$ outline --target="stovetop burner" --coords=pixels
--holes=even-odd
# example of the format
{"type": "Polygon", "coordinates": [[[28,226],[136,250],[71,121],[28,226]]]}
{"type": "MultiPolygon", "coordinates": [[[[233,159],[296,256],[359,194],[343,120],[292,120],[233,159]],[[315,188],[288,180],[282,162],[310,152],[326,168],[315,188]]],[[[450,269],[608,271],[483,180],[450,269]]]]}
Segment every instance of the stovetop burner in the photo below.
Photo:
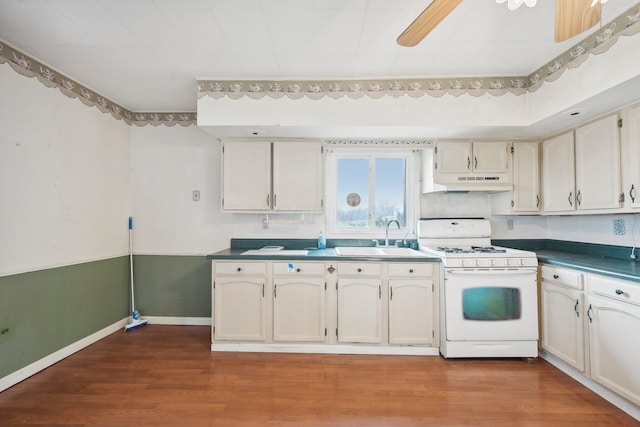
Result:
{"type": "Polygon", "coordinates": [[[468,249],[465,249],[456,247],[450,248],[452,247],[437,247],[437,250],[446,253],[460,254],[479,253],[505,253],[507,249],[500,248],[500,249],[490,246],[472,246],[468,249]]]}

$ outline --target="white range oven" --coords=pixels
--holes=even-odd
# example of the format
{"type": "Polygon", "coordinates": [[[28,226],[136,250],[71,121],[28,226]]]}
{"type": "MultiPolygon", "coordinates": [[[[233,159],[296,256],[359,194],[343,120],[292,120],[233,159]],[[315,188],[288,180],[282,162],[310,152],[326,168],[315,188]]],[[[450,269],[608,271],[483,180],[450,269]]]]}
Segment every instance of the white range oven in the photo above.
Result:
{"type": "Polygon", "coordinates": [[[440,352],[446,358],[499,357],[522,357],[533,358],[538,356],[538,308],[537,285],[537,258],[534,252],[491,246],[490,237],[491,231],[490,222],[485,219],[436,219],[432,220],[420,220],[418,224],[419,248],[438,256],[442,259],[440,293],[441,311],[441,343],[440,352]]]}

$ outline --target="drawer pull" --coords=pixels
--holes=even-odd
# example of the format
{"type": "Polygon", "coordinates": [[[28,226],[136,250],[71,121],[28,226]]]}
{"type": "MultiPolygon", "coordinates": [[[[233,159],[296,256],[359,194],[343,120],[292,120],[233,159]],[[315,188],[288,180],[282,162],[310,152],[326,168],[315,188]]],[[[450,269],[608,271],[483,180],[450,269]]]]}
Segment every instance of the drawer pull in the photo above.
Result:
{"type": "Polygon", "coordinates": [[[578,309],[579,301],[580,300],[576,299],[575,306],[574,305],[574,310],[577,316],[578,318],[579,316],[580,315],[578,309]]]}
{"type": "Polygon", "coordinates": [[[240,268],[239,266],[237,269],[237,272],[241,272],[242,270],[241,266],[240,268]]]}
{"type": "Polygon", "coordinates": [[[558,279],[559,277],[559,275],[555,274],[553,276],[554,279],[558,279]]]}
{"type": "Polygon", "coordinates": [[[618,289],[616,289],[615,292],[617,295],[622,295],[625,293],[622,290],[618,289]]]}

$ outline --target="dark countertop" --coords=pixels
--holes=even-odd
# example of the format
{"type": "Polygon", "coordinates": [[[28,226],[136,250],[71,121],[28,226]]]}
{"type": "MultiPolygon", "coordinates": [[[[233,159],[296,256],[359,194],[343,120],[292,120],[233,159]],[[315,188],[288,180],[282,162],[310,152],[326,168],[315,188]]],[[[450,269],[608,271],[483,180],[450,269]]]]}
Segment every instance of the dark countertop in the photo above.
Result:
{"type": "Polygon", "coordinates": [[[561,266],[583,271],[636,282],[640,282],[640,263],[631,259],[627,260],[612,258],[589,254],[568,252],[545,249],[535,251],[540,262],[547,264],[561,266]]]}
{"type": "Polygon", "coordinates": [[[272,253],[261,255],[241,255],[248,249],[244,248],[230,248],[205,256],[210,260],[238,260],[253,261],[257,260],[272,261],[338,261],[352,261],[401,262],[441,262],[440,258],[429,255],[423,257],[409,256],[341,256],[336,254],[334,248],[320,249],[308,249],[308,255],[302,255],[276,254],[272,253]]]}

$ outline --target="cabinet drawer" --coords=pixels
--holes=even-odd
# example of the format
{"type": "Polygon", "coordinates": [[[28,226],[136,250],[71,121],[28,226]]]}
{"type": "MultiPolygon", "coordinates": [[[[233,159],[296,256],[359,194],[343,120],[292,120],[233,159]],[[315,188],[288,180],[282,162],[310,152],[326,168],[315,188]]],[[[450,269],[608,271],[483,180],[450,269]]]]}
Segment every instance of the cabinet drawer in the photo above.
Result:
{"type": "Polygon", "coordinates": [[[377,263],[372,263],[362,262],[360,263],[338,263],[337,270],[339,275],[351,275],[374,276],[381,276],[381,264],[377,263]]]}
{"type": "Polygon", "coordinates": [[[401,277],[405,278],[416,277],[428,277],[432,276],[433,272],[433,264],[425,263],[418,264],[400,263],[391,263],[388,268],[389,268],[388,274],[390,278],[401,277]]]}
{"type": "Polygon", "coordinates": [[[545,265],[543,265],[541,271],[542,281],[545,282],[557,284],[577,289],[583,289],[583,274],[580,272],[572,270],[545,265]]]}
{"type": "Polygon", "coordinates": [[[261,276],[266,275],[266,263],[262,262],[253,263],[241,262],[215,262],[215,274],[220,275],[257,275],[261,276]]]}
{"type": "Polygon", "coordinates": [[[595,275],[590,275],[589,278],[590,293],[621,301],[640,305],[640,283],[626,281],[595,275]]]}
{"type": "Polygon", "coordinates": [[[283,262],[273,263],[273,275],[307,275],[320,276],[324,275],[324,263],[296,262],[293,261],[289,263],[283,262]]]}

